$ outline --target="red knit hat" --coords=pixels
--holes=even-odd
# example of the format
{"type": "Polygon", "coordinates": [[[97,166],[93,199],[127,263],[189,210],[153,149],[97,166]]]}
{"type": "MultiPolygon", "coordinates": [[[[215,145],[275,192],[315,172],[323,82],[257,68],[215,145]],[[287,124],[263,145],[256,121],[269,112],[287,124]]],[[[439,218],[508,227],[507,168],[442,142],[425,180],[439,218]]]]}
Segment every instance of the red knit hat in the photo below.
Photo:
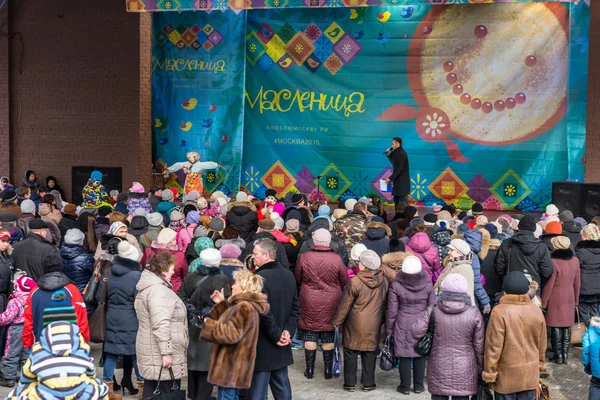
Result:
{"type": "Polygon", "coordinates": [[[169,190],[172,192],[174,197],[176,198],[178,195],[179,194],[177,189],[175,188],[170,188],[169,190]]]}
{"type": "Polygon", "coordinates": [[[561,235],[562,233],[562,226],[560,222],[555,221],[551,221],[546,225],[545,230],[546,234],[550,234],[561,235]]]}

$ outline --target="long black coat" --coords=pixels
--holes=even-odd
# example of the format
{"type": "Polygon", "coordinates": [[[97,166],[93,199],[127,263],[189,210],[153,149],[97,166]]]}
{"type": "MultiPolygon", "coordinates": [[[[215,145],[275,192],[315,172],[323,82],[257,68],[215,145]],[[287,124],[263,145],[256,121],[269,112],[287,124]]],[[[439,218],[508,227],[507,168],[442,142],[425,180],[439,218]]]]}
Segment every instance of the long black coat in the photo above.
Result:
{"type": "MultiPolygon", "coordinates": [[[[186,304],[191,304],[199,311],[207,307],[210,309],[214,306],[214,302],[210,298],[214,291],[223,289],[226,299],[231,295],[231,289],[226,276],[221,272],[220,268],[200,266],[197,272],[192,272],[187,275],[177,293],[180,299],[186,304]],[[198,284],[205,276],[209,276],[202,283],[197,291],[196,290],[198,284]]],[[[201,371],[205,372],[209,370],[210,359],[211,343],[200,339],[200,329],[193,325],[188,324],[189,332],[189,343],[187,352],[188,370],[201,371]]]]}
{"type": "Polygon", "coordinates": [[[233,225],[238,229],[239,236],[247,242],[251,240],[252,236],[258,228],[258,217],[255,206],[249,202],[232,202],[228,204],[228,211],[226,215],[226,226],[233,225]]]}
{"type": "Polygon", "coordinates": [[[5,294],[6,298],[5,306],[8,300],[8,296],[12,293],[12,283],[13,261],[11,256],[5,252],[0,252],[0,296],[5,294]]]}
{"type": "Polygon", "coordinates": [[[572,221],[568,221],[563,223],[563,235],[567,236],[570,240],[573,248],[575,248],[581,239],[581,232],[583,228],[578,222],[572,221]]]}
{"type": "Polygon", "coordinates": [[[276,343],[280,340],[282,332],[286,329],[293,337],[300,314],[300,304],[297,292],[295,276],[276,261],[264,265],[257,270],[256,274],[264,278],[264,292],[267,296],[271,308],[268,314],[260,319],[260,328],[257,346],[257,353],[254,371],[274,371],[288,366],[294,363],[291,346],[279,347],[276,343]]]}
{"type": "MultiPolygon", "coordinates": [[[[108,279],[106,314],[106,340],[104,343],[104,351],[108,353],[122,355],[136,355],[136,338],[139,324],[134,306],[135,298],[137,294],[136,286],[141,276],[141,263],[123,258],[119,256],[114,256],[112,263],[112,269],[108,279]]],[[[99,286],[98,293],[102,293],[103,280],[99,286]]]]}
{"type": "Polygon", "coordinates": [[[41,276],[45,274],[45,270],[53,267],[62,266],[62,261],[58,249],[45,239],[38,235],[33,233],[29,233],[26,239],[15,244],[12,256],[13,256],[14,264],[16,270],[20,270],[24,272],[36,282],[41,276]]]}
{"type": "Polygon", "coordinates": [[[397,196],[407,196],[410,192],[410,182],[409,163],[407,154],[403,148],[400,147],[388,154],[388,158],[393,167],[393,172],[389,179],[393,183],[392,195],[397,196]]]}
{"type": "Polygon", "coordinates": [[[580,240],[575,249],[575,253],[580,262],[580,272],[581,276],[580,295],[579,299],[581,302],[592,303],[600,302],[600,241],[586,240],[580,240]]]}
{"type": "Polygon", "coordinates": [[[540,284],[540,289],[551,276],[553,271],[552,261],[548,247],[538,239],[535,238],[532,232],[528,231],[519,231],[513,237],[503,241],[495,259],[494,268],[502,281],[509,272],[516,271],[520,271],[531,276],[531,278],[540,284]]]}

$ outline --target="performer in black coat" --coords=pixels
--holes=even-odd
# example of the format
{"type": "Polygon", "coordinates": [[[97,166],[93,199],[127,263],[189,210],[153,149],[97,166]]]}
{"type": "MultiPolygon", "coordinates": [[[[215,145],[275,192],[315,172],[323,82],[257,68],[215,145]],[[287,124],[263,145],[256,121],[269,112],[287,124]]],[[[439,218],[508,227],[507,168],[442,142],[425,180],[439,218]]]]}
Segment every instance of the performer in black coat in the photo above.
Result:
{"type": "Polygon", "coordinates": [[[408,203],[407,197],[410,192],[410,182],[409,163],[407,154],[402,145],[402,139],[399,137],[394,137],[392,141],[392,147],[386,151],[386,155],[393,167],[393,173],[386,181],[387,184],[392,183],[392,194],[394,197],[395,211],[401,211],[408,203]]]}

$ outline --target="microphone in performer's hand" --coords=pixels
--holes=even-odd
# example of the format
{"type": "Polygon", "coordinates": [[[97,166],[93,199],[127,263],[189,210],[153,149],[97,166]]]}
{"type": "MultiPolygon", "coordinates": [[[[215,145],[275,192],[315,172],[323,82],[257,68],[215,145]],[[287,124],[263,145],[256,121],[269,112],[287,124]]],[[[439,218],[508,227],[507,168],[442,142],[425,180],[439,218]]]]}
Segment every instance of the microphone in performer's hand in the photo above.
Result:
{"type": "Polygon", "coordinates": [[[390,148],[386,149],[382,154],[384,155],[388,155],[392,150],[391,146],[390,148]]]}

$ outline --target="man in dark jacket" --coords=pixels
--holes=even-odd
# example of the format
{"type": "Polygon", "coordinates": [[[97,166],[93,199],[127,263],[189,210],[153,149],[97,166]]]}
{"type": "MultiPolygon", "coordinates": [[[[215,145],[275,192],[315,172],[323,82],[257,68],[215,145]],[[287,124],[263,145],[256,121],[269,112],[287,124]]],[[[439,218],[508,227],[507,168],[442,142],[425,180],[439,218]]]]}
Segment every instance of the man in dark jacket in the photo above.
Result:
{"type": "Polygon", "coordinates": [[[325,218],[318,218],[310,225],[304,235],[304,240],[300,249],[298,257],[309,250],[315,245],[311,235],[318,229],[325,229],[331,232],[331,241],[330,246],[332,250],[342,257],[343,262],[347,266],[349,262],[349,256],[343,240],[333,232],[331,222],[325,218]]]}
{"type": "Polygon", "coordinates": [[[263,400],[267,398],[269,385],[275,399],[292,400],[292,393],[288,373],[288,366],[294,362],[290,345],[300,314],[300,308],[295,279],[293,275],[289,270],[282,267],[276,259],[276,248],[272,240],[261,239],[256,242],[253,251],[253,260],[257,270],[256,274],[264,278],[264,293],[268,295],[268,300],[271,307],[270,311],[266,316],[261,318],[259,336],[257,344],[257,352],[252,383],[247,396],[247,400],[263,400]]]}
{"type": "Polygon", "coordinates": [[[157,206],[162,200],[162,192],[165,189],[159,186],[155,185],[150,188],[150,190],[149,201],[153,211],[156,211],[157,206]]]}
{"type": "Polygon", "coordinates": [[[268,239],[273,241],[275,245],[276,249],[276,258],[279,262],[284,268],[289,269],[289,262],[287,258],[287,254],[285,248],[283,244],[278,242],[271,232],[274,231],[275,225],[273,221],[269,219],[265,219],[259,222],[259,230],[256,234],[252,235],[251,240],[247,243],[246,248],[246,254],[252,254],[254,249],[254,242],[260,239],[268,239]]]}
{"type": "Polygon", "coordinates": [[[29,232],[26,239],[15,244],[13,254],[15,269],[23,271],[31,278],[37,282],[40,277],[44,274],[44,268],[59,268],[62,270],[62,263],[60,255],[56,247],[52,245],[48,239],[50,235],[47,224],[43,221],[38,219],[34,219],[29,222],[29,232]]]}
{"type": "Polygon", "coordinates": [[[573,248],[575,248],[581,239],[581,232],[583,228],[582,225],[574,220],[574,216],[572,212],[568,210],[566,210],[560,213],[559,217],[562,224],[562,233],[570,239],[573,248]]]}
{"type": "Polygon", "coordinates": [[[73,204],[69,204],[64,207],[64,212],[63,217],[60,221],[58,225],[59,229],[61,233],[61,238],[64,240],[65,233],[70,229],[80,229],[80,226],[77,220],[76,210],[76,206],[73,204]]]}
{"type": "Polygon", "coordinates": [[[393,173],[386,181],[387,184],[392,183],[392,194],[394,197],[395,211],[401,211],[407,204],[407,197],[410,192],[410,182],[409,163],[407,154],[402,147],[402,139],[399,137],[394,137],[392,141],[392,147],[386,151],[386,155],[393,167],[393,173]]]}
{"type": "Polygon", "coordinates": [[[497,274],[502,280],[509,272],[516,271],[521,271],[539,284],[541,288],[551,276],[553,271],[552,262],[548,248],[540,240],[535,238],[533,234],[536,228],[536,222],[532,216],[526,215],[519,223],[518,228],[518,232],[511,238],[505,240],[500,247],[495,259],[494,266],[497,274]]]}
{"type": "Polygon", "coordinates": [[[258,228],[258,217],[255,206],[248,200],[247,194],[243,192],[239,192],[236,197],[236,201],[228,203],[226,218],[227,226],[234,225],[238,230],[240,237],[246,241],[250,241],[258,228]]]}

